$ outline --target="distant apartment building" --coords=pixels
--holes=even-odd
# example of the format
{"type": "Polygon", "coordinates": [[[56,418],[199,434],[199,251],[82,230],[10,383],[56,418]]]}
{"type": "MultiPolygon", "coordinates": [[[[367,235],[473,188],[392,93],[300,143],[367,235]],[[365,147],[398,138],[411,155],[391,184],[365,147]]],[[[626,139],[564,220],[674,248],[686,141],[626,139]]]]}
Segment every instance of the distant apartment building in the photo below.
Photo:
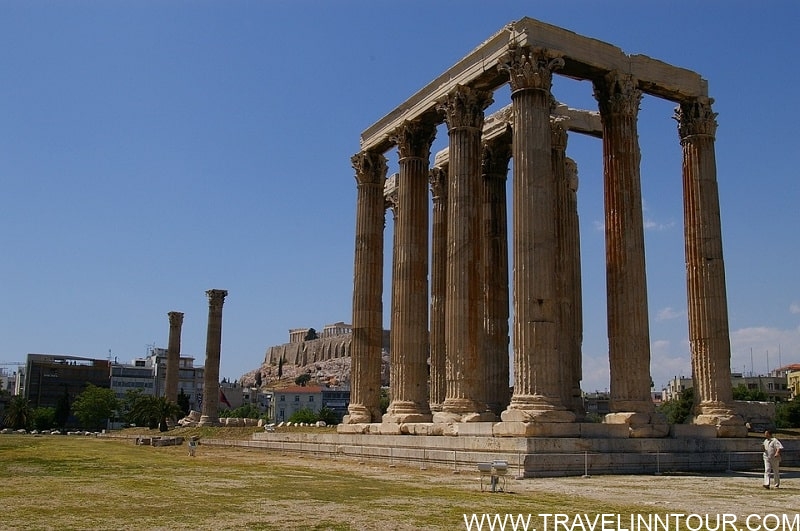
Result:
{"type": "MultiPolygon", "coordinates": [[[[790,400],[792,396],[787,376],[790,372],[782,368],[772,371],[768,375],[746,376],[741,373],[732,373],[731,378],[732,387],[736,388],[741,385],[752,391],[760,391],[766,394],[768,401],[777,402],[790,400]]],[[[663,401],[679,398],[684,391],[693,387],[693,378],[675,377],[668,382],[667,387],[662,390],[663,401]]]]}
{"type": "Polygon", "coordinates": [[[145,395],[154,396],[154,380],[151,368],[134,364],[126,364],[112,363],[111,367],[110,382],[110,387],[115,393],[116,398],[121,399],[125,397],[127,392],[139,390],[145,395]]]}
{"type": "Polygon", "coordinates": [[[327,408],[333,411],[340,421],[348,412],[349,401],[350,397],[350,388],[341,388],[333,387],[331,388],[322,388],[322,406],[327,408]]]}
{"type": "MultiPolygon", "coordinates": [[[[182,356],[179,359],[178,382],[178,392],[182,392],[189,397],[190,409],[200,410],[202,406],[204,371],[204,366],[194,366],[194,357],[182,356]]],[[[167,349],[153,347],[146,358],[133,360],[136,366],[150,368],[153,385],[153,393],[156,397],[165,395],[167,349]]]]}
{"type": "Polygon", "coordinates": [[[350,396],[350,388],[330,388],[311,385],[307,386],[296,386],[272,390],[272,411],[269,417],[275,422],[287,421],[296,412],[302,409],[308,409],[317,413],[324,407],[333,411],[340,420],[347,412],[350,396]]]}
{"type": "Polygon", "coordinates": [[[243,386],[235,382],[231,383],[224,380],[220,384],[220,409],[228,409],[233,410],[248,405],[257,408],[259,412],[266,413],[270,411],[272,396],[272,391],[263,390],[256,387],[251,387],[243,386]]]}
{"type": "Polygon", "coordinates": [[[104,359],[96,359],[64,355],[42,354],[28,354],[23,374],[18,374],[17,385],[18,394],[25,396],[33,408],[44,407],[56,407],[65,396],[69,399],[70,403],[91,384],[99,387],[110,388],[110,360],[104,359]]]}
{"type": "Polygon", "coordinates": [[[0,391],[4,391],[11,395],[15,394],[17,377],[17,371],[0,367],[0,391]]]}
{"type": "Polygon", "coordinates": [[[274,402],[274,414],[271,416],[275,422],[280,422],[287,421],[296,412],[302,409],[308,409],[314,412],[318,412],[322,407],[322,392],[323,388],[316,386],[295,386],[286,388],[273,390],[274,402]]]}

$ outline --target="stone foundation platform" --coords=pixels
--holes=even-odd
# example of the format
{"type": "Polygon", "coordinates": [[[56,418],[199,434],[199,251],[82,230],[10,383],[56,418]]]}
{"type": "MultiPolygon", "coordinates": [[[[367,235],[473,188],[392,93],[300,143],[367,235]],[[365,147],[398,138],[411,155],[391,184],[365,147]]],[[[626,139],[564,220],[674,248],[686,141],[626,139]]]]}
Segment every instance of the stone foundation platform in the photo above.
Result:
{"type": "MultiPolygon", "coordinates": [[[[536,437],[500,437],[474,434],[454,436],[430,435],[268,432],[254,434],[252,440],[203,439],[203,444],[210,446],[242,446],[286,453],[301,453],[323,458],[342,459],[426,468],[446,468],[458,472],[477,472],[477,463],[503,460],[508,463],[509,474],[522,478],[575,475],[626,474],[654,474],[674,472],[699,472],[761,469],[763,465],[761,437],[724,438],[698,436],[704,432],[692,426],[680,426],[667,438],[627,438],[603,436],[601,428],[595,428],[601,436],[589,437],[540,436],[536,437]]],[[[785,449],[783,466],[800,466],[800,440],[782,440],[785,449]]]]}

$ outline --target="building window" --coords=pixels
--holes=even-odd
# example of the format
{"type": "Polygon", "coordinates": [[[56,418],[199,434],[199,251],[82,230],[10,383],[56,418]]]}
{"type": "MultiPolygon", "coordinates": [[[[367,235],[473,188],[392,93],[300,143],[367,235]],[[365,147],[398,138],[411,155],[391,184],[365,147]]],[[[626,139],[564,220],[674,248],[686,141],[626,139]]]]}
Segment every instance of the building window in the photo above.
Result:
{"type": "Polygon", "coordinates": [[[286,399],[285,395],[280,395],[280,402],[285,402],[285,397],[286,399]]]}
{"type": "Polygon", "coordinates": [[[308,401],[309,402],[314,402],[314,396],[312,395],[310,395],[308,401]]]}
{"type": "Polygon", "coordinates": [[[295,395],[294,400],[296,402],[300,402],[300,397],[299,395],[295,395]]]}

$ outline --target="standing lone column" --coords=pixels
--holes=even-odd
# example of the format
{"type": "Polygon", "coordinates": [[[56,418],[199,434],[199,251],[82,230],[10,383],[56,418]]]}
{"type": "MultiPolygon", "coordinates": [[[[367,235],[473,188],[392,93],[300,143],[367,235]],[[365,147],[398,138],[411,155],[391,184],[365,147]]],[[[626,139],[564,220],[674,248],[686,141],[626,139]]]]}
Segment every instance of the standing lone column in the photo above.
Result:
{"type": "Polygon", "coordinates": [[[610,371],[610,414],[606,416],[605,422],[643,427],[641,435],[647,434],[645,426],[651,423],[654,407],[650,394],[650,350],[641,188],[639,163],[641,156],[638,142],[637,119],[642,95],[633,76],[611,72],[595,83],[595,96],[599,104],[603,133],[604,186],[607,277],[607,307],[610,371]]]}
{"type": "Polygon", "coordinates": [[[383,342],[382,294],[383,290],[383,237],[385,218],[384,188],[387,170],[386,158],[382,154],[371,152],[363,152],[353,156],[351,160],[356,173],[357,189],[357,201],[351,353],[351,396],[347,414],[343,420],[343,424],[362,424],[380,421],[381,353],[383,342]]]}
{"type": "Polygon", "coordinates": [[[676,112],[683,155],[684,222],[689,329],[692,368],[697,407],[693,423],[717,426],[718,437],[745,437],[747,431],[742,418],[736,414],[732,396],[728,315],[714,143],[717,124],[716,115],[711,108],[711,98],[681,103],[676,112]]]}
{"type": "Polygon", "coordinates": [[[566,410],[561,399],[561,374],[558,347],[558,305],[555,277],[554,181],[552,172],[550,123],[552,71],[564,64],[562,59],[549,57],[545,52],[511,45],[505,57],[501,58],[499,68],[509,73],[513,114],[513,173],[514,349],[514,392],[509,406],[501,415],[504,422],[526,422],[567,423],[575,420],[574,414],[566,410]]]}
{"type": "Polygon", "coordinates": [[[430,384],[429,403],[432,411],[440,411],[446,396],[446,359],[445,326],[447,247],[447,165],[442,168],[436,167],[430,170],[430,184],[432,199],[431,289],[430,316],[430,384]]]}
{"type": "Polygon", "coordinates": [[[509,288],[507,210],[506,185],[511,155],[512,134],[509,126],[504,133],[484,144],[482,159],[482,230],[481,234],[484,296],[484,347],[486,370],[486,403],[490,410],[499,416],[508,405],[510,400],[509,363],[509,288]]]}
{"type": "Polygon", "coordinates": [[[173,311],[168,313],[169,325],[170,323],[166,365],[165,394],[166,399],[173,403],[177,403],[179,376],[179,365],[181,345],[181,331],[184,315],[184,313],[173,311]]]}
{"type": "Polygon", "coordinates": [[[447,394],[441,411],[434,415],[434,422],[463,422],[492,420],[496,417],[486,407],[485,357],[483,351],[483,295],[482,291],[480,206],[481,186],[481,133],[484,120],[484,110],[493,101],[489,92],[458,84],[439,105],[444,112],[449,134],[447,288],[446,304],[447,394]]]}
{"type": "Polygon", "coordinates": [[[391,353],[390,392],[391,400],[382,422],[396,423],[427,422],[431,420],[428,398],[428,368],[427,361],[429,353],[428,324],[428,195],[430,148],[435,135],[435,124],[416,121],[405,122],[393,132],[392,139],[396,142],[399,154],[399,174],[397,178],[397,198],[393,261],[393,288],[391,326],[391,353]]]}
{"type": "Polygon", "coordinates": [[[219,425],[218,409],[219,401],[219,373],[222,327],[222,308],[228,292],[224,290],[213,289],[206,292],[209,302],[209,309],[207,330],[206,353],[204,372],[204,380],[202,414],[197,426],[210,426],[219,425]]]}

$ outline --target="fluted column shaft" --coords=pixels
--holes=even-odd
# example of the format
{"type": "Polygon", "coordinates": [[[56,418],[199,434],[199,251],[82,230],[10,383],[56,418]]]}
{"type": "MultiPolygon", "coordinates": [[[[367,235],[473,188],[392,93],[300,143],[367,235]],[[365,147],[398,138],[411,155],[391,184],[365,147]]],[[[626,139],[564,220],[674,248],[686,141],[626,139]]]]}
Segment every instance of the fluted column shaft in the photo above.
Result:
{"type": "Polygon", "coordinates": [[[566,194],[562,215],[556,217],[563,222],[563,251],[558,254],[562,257],[565,270],[564,277],[565,297],[569,304],[570,315],[563,317],[562,331],[565,342],[564,352],[568,354],[569,376],[570,380],[565,380],[564,385],[572,388],[571,404],[564,404],[581,418],[585,415],[581,389],[582,371],[582,340],[583,336],[581,263],[580,252],[580,233],[577,198],[577,191],[579,186],[577,164],[571,159],[565,158],[565,180],[566,194]]]}
{"type": "Polygon", "coordinates": [[[224,300],[228,293],[226,290],[211,289],[206,292],[209,302],[209,308],[207,329],[206,354],[204,369],[204,385],[202,409],[202,414],[198,426],[219,424],[218,410],[219,402],[219,373],[222,331],[222,312],[224,300]]]}
{"type": "Polygon", "coordinates": [[[169,325],[169,333],[166,366],[165,393],[166,399],[174,403],[177,403],[179,381],[179,365],[181,345],[181,332],[184,314],[180,312],[173,311],[168,313],[169,325]]]}
{"type": "Polygon", "coordinates": [[[477,420],[486,413],[484,360],[482,354],[483,304],[480,237],[481,149],[481,134],[484,118],[484,110],[492,101],[490,93],[460,85],[451,91],[441,105],[448,128],[449,140],[447,273],[446,324],[447,374],[447,395],[442,409],[445,414],[434,419],[477,420]]]}
{"type": "Polygon", "coordinates": [[[734,414],[731,380],[728,314],[714,143],[717,124],[716,115],[711,109],[712,99],[681,104],[676,113],[683,156],[684,220],[688,307],[689,337],[695,394],[700,416],[728,416],[734,414]]]}
{"type": "Polygon", "coordinates": [[[512,135],[510,128],[505,133],[484,144],[482,163],[482,233],[481,237],[484,295],[484,344],[483,349],[486,360],[486,402],[490,410],[498,416],[507,407],[510,399],[509,364],[509,274],[506,185],[511,154],[512,135]]]}
{"type": "Polygon", "coordinates": [[[604,187],[607,278],[607,307],[610,371],[610,408],[612,412],[650,413],[654,409],[650,396],[650,351],[640,170],[640,151],[638,143],[637,120],[642,93],[631,76],[611,72],[595,85],[595,96],[598,100],[603,131],[604,187]]]}
{"type": "Polygon", "coordinates": [[[556,266],[555,271],[556,290],[558,299],[558,348],[560,360],[562,403],[576,414],[582,415],[580,388],[580,375],[575,363],[576,351],[575,331],[576,312],[581,309],[576,307],[575,275],[574,269],[580,265],[576,260],[577,243],[575,239],[576,232],[577,212],[575,208],[574,193],[570,188],[570,180],[567,174],[567,165],[566,150],[568,137],[564,119],[551,119],[552,147],[552,169],[554,181],[554,214],[556,238],[555,243],[556,266]]]}
{"type": "Polygon", "coordinates": [[[383,422],[423,422],[431,420],[428,401],[428,216],[429,206],[427,189],[429,170],[430,147],[435,135],[435,125],[423,122],[404,122],[392,135],[399,152],[399,174],[397,180],[396,222],[394,228],[393,279],[390,392],[391,400],[383,422]]]}
{"type": "Polygon", "coordinates": [[[432,411],[440,411],[446,396],[446,370],[445,315],[446,293],[447,249],[447,165],[442,168],[433,168],[430,172],[430,184],[432,199],[432,234],[431,257],[431,291],[430,314],[430,391],[429,402],[432,411]]]}
{"type": "Polygon", "coordinates": [[[353,167],[356,171],[357,198],[351,352],[351,393],[348,415],[342,421],[346,424],[380,422],[381,353],[383,341],[382,303],[383,283],[383,236],[385,217],[384,187],[387,170],[386,158],[382,154],[367,152],[352,156],[353,167]]]}
{"type": "Polygon", "coordinates": [[[514,271],[514,390],[509,407],[502,415],[503,421],[527,421],[536,419],[554,422],[568,422],[574,420],[574,414],[565,410],[561,399],[560,362],[557,343],[558,309],[555,276],[554,182],[552,173],[550,120],[552,71],[564,62],[559,59],[551,59],[541,52],[535,52],[526,47],[512,47],[505,58],[501,60],[500,68],[509,72],[513,115],[513,249],[514,271]]]}

